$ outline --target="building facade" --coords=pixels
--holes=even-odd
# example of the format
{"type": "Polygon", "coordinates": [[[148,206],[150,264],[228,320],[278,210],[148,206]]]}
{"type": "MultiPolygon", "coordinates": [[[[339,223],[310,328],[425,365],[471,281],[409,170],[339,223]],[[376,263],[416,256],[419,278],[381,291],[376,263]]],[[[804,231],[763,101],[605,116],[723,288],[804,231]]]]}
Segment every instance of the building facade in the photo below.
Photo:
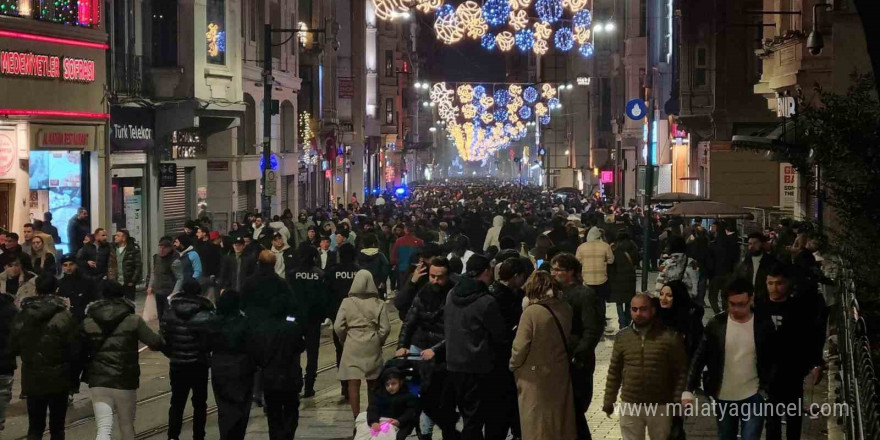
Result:
{"type": "MultiPolygon", "coordinates": [[[[107,174],[108,163],[104,148],[109,115],[105,100],[107,50],[106,13],[101,2],[78,0],[61,5],[21,1],[0,1],[0,228],[20,233],[24,224],[37,219],[42,220],[45,212],[51,212],[61,237],[60,252],[69,249],[66,225],[80,207],[86,207],[92,213],[102,212],[109,204],[107,174]]],[[[94,215],[91,226],[102,223],[94,215]]]]}

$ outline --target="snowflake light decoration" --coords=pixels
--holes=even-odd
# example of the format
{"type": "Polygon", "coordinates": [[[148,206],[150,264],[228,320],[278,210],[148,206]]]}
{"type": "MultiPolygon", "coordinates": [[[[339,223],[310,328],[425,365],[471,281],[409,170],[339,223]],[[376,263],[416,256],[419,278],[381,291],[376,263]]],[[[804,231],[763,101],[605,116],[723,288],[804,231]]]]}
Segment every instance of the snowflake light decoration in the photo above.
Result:
{"type": "Polygon", "coordinates": [[[563,7],[562,0],[536,0],[535,9],[540,20],[550,23],[554,23],[562,17],[563,13],[563,7]]]}
{"type": "Polygon", "coordinates": [[[557,30],[554,36],[554,43],[556,48],[562,51],[567,51],[571,50],[574,45],[573,34],[570,28],[566,27],[562,27],[557,30]]]}
{"type": "Polygon", "coordinates": [[[509,13],[511,12],[511,7],[507,0],[488,0],[483,4],[482,13],[484,18],[489,26],[500,26],[505,24],[509,13]]]}
{"type": "Polygon", "coordinates": [[[481,46],[490,51],[496,47],[496,37],[493,33],[488,33],[481,38],[481,46]]]}
{"type": "Polygon", "coordinates": [[[593,56],[594,50],[592,43],[587,43],[579,47],[578,50],[585,58],[589,58],[593,56]]]}
{"type": "Polygon", "coordinates": [[[531,118],[532,112],[530,107],[526,106],[519,109],[519,117],[525,120],[527,120],[531,118]]]}
{"type": "Polygon", "coordinates": [[[503,31],[496,36],[496,42],[500,50],[506,52],[511,50],[515,42],[515,38],[511,32],[507,31],[503,31]]]}
{"type": "Polygon", "coordinates": [[[454,91],[447,88],[445,83],[437,83],[433,85],[430,94],[430,99],[437,104],[440,105],[444,103],[452,104],[453,99],[454,91]]]}
{"type": "Polygon", "coordinates": [[[525,101],[531,104],[535,102],[536,101],[538,97],[538,93],[536,89],[532,86],[528,86],[523,92],[523,97],[525,101]]]}

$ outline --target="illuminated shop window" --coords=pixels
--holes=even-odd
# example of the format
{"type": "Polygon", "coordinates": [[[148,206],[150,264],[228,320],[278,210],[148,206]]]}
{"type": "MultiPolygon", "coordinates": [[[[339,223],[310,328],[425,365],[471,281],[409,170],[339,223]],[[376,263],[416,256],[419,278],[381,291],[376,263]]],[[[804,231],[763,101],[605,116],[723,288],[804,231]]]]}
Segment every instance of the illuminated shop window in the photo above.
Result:
{"type": "Polygon", "coordinates": [[[101,23],[100,10],[101,0],[0,0],[0,15],[19,17],[54,23],[92,28],[97,28],[101,23]]]}
{"type": "Polygon", "coordinates": [[[208,0],[207,5],[207,28],[205,32],[207,48],[206,52],[207,62],[212,64],[225,65],[226,61],[226,37],[225,14],[225,0],[208,0]]]}

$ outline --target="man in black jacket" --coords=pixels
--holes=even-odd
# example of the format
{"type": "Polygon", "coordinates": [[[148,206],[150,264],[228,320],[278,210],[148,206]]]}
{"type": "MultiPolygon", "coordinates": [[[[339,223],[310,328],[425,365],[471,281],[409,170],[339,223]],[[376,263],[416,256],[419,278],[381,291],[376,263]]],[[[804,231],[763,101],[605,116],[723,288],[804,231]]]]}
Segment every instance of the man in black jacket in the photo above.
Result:
{"type": "MultiPolygon", "coordinates": [[[[824,300],[814,292],[807,293],[794,288],[792,267],[782,262],[768,268],[766,279],[767,297],[755,299],[755,314],[773,323],[775,331],[776,361],[775,375],[770,384],[768,395],[775,407],[798,405],[803,397],[803,384],[805,375],[815,386],[821,379],[822,352],[826,333],[826,322],[823,314],[824,300]]],[[[801,435],[802,416],[786,416],[786,440],[799,440],[801,435]]],[[[781,440],[782,436],[781,416],[777,414],[767,416],[767,440],[781,440]]]]}
{"type": "Polygon", "coordinates": [[[449,294],[445,307],[444,327],[446,338],[447,367],[450,374],[448,384],[449,390],[463,420],[462,440],[482,440],[486,415],[487,397],[490,390],[486,385],[486,379],[493,369],[501,349],[504,345],[508,333],[497,302],[489,293],[488,285],[493,281],[493,269],[488,258],[477,254],[468,259],[466,274],[449,294]]]}
{"type": "Polygon", "coordinates": [[[711,276],[708,289],[710,306],[716,314],[726,307],[727,302],[720,297],[721,292],[729,282],[739,260],[740,256],[739,244],[737,240],[735,223],[719,222],[713,224],[715,237],[710,246],[712,265],[711,276]]]}
{"type": "Polygon", "coordinates": [[[582,269],[580,261],[570,253],[563,253],[554,256],[551,262],[551,270],[555,280],[562,286],[563,297],[572,308],[573,314],[571,332],[572,355],[574,359],[572,376],[576,410],[577,440],[592,439],[585,415],[592,399],[593,391],[593,376],[595,368],[595,350],[604,332],[605,320],[605,302],[595,290],[583,284],[581,278],[582,269]]]}
{"type": "Polygon", "coordinates": [[[770,321],[753,313],[753,289],[749,279],[736,277],[725,289],[728,311],[715,316],[707,325],[690,367],[685,391],[682,397],[683,408],[694,404],[693,393],[702,378],[704,392],[715,400],[718,420],[718,438],[723,439],[736,439],[738,430],[742,424],[741,440],[760,440],[764,420],[761,406],[767,401],[767,392],[774,377],[774,357],[773,326],[770,321]],[[709,369],[703,374],[704,366],[709,369]]]}
{"type": "Polygon", "coordinates": [[[431,259],[440,255],[440,247],[432,243],[426,243],[418,254],[418,262],[408,280],[404,277],[399,288],[397,295],[394,300],[394,304],[398,311],[401,320],[405,320],[406,314],[412,303],[414,297],[419,291],[428,281],[427,277],[431,259]]]}
{"type": "Polygon", "coordinates": [[[766,252],[764,248],[767,238],[761,232],[755,232],[748,235],[748,244],[747,253],[745,257],[738,267],[736,272],[738,277],[743,277],[751,281],[754,288],[755,299],[764,300],[767,295],[767,289],[766,282],[767,272],[776,262],[776,258],[766,252]]]}
{"type": "Polygon", "coordinates": [[[455,437],[455,425],[457,417],[452,407],[443,400],[443,389],[446,378],[445,357],[445,348],[444,309],[447,297],[453,286],[450,277],[449,261],[441,256],[431,259],[428,284],[422,287],[415,297],[402,326],[396,356],[405,356],[409,354],[419,356],[426,362],[419,362],[419,372],[422,382],[420,393],[422,408],[427,418],[422,419],[420,434],[423,439],[431,439],[433,422],[438,425],[447,440],[455,437]]]}
{"type": "Polygon", "coordinates": [[[187,397],[192,390],[193,416],[193,440],[205,440],[205,426],[207,414],[208,382],[208,374],[210,362],[210,354],[202,340],[202,334],[212,317],[215,308],[209,299],[203,297],[199,283],[194,280],[188,280],[183,283],[182,291],[170,301],[169,308],[161,322],[160,332],[166,343],[163,352],[169,357],[171,389],[172,393],[169,411],[168,432],[169,439],[179,439],[187,397]]]}
{"type": "Polygon", "coordinates": [[[59,296],[66,298],[69,303],[71,313],[78,322],[82,322],[85,317],[86,308],[89,303],[98,299],[96,283],[92,280],[82,274],[78,267],[75,259],[72,254],[67,254],[62,257],[61,264],[63,276],[59,281],[59,296]]]}
{"type": "MultiPolygon", "coordinates": [[[[340,260],[339,264],[331,266],[325,277],[328,289],[332,294],[332,300],[328,302],[328,306],[327,317],[334,320],[343,300],[347,297],[355,276],[360,267],[354,262],[356,251],[353,245],[349,243],[345,243],[337,249],[340,260]]],[[[338,369],[340,363],[343,349],[343,344],[334,331],[332,332],[333,340],[336,352],[336,364],[338,369]]],[[[342,395],[347,403],[348,394],[347,383],[342,380],[341,385],[342,395]]]]}
{"type": "Polygon", "coordinates": [[[240,292],[245,280],[255,272],[256,268],[256,255],[251,254],[246,252],[246,238],[239,236],[233,238],[232,244],[233,252],[228,255],[224,256],[221,272],[220,283],[221,294],[226,290],[234,290],[240,292]]]}
{"type": "Polygon", "coordinates": [[[300,321],[305,337],[305,348],[307,356],[307,361],[304,382],[305,387],[303,397],[307,398],[315,396],[314,388],[317,372],[321,327],[323,321],[328,320],[327,312],[328,304],[332,296],[324,290],[325,288],[323,272],[317,267],[317,250],[308,244],[304,244],[299,247],[296,257],[296,266],[288,270],[287,279],[295,296],[296,302],[301,308],[302,317],[300,321]]]}
{"type": "Polygon", "coordinates": [[[514,377],[509,368],[509,361],[511,354],[513,341],[522,312],[522,302],[523,294],[521,288],[526,280],[527,267],[520,258],[517,256],[503,260],[498,271],[498,278],[489,288],[490,293],[496,301],[504,321],[504,326],[506,333],[504,344],[495,358],[494,372],[490,375],[490,385],[494,391],[489,394],[496,402],[488,406],[489,412],[486,419],[486,440],[505,440],[510,429],[514,439],[519,439],[521,435],[517,398],[517,390],[514,377]]]}
{"type": "Polygon", "coordinates": [[[5,416],[12,396],[12,386],[14,373],[17,367],[16,358],[11,352],[9,343],[9,339],[12,323],[18,312],[15,302],[15,296],[0,292],[0,432],[4,429],[5,416]]]}

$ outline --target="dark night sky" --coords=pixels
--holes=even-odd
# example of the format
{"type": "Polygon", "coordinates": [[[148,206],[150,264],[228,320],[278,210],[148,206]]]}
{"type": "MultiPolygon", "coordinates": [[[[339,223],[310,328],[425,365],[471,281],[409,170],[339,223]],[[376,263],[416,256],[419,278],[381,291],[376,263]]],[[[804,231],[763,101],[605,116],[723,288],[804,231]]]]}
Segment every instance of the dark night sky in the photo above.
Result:
{"type": "MultiPolygon", "coordinates": [[[[424,62],[424,72],[421,76],[433,82],[445,81],[450,82],[501,82],[505,81],[506,68],[505,55],[496,49],[490,52],[480,46],[479,42],[466,37],[456,44],[446,45],[436,40],[433,27],[434,14],[418,14],[420,29],[418,45],[421,57],[424,62]]],[[[513,56],[524,56],[512,51],[513,56]]]]}

